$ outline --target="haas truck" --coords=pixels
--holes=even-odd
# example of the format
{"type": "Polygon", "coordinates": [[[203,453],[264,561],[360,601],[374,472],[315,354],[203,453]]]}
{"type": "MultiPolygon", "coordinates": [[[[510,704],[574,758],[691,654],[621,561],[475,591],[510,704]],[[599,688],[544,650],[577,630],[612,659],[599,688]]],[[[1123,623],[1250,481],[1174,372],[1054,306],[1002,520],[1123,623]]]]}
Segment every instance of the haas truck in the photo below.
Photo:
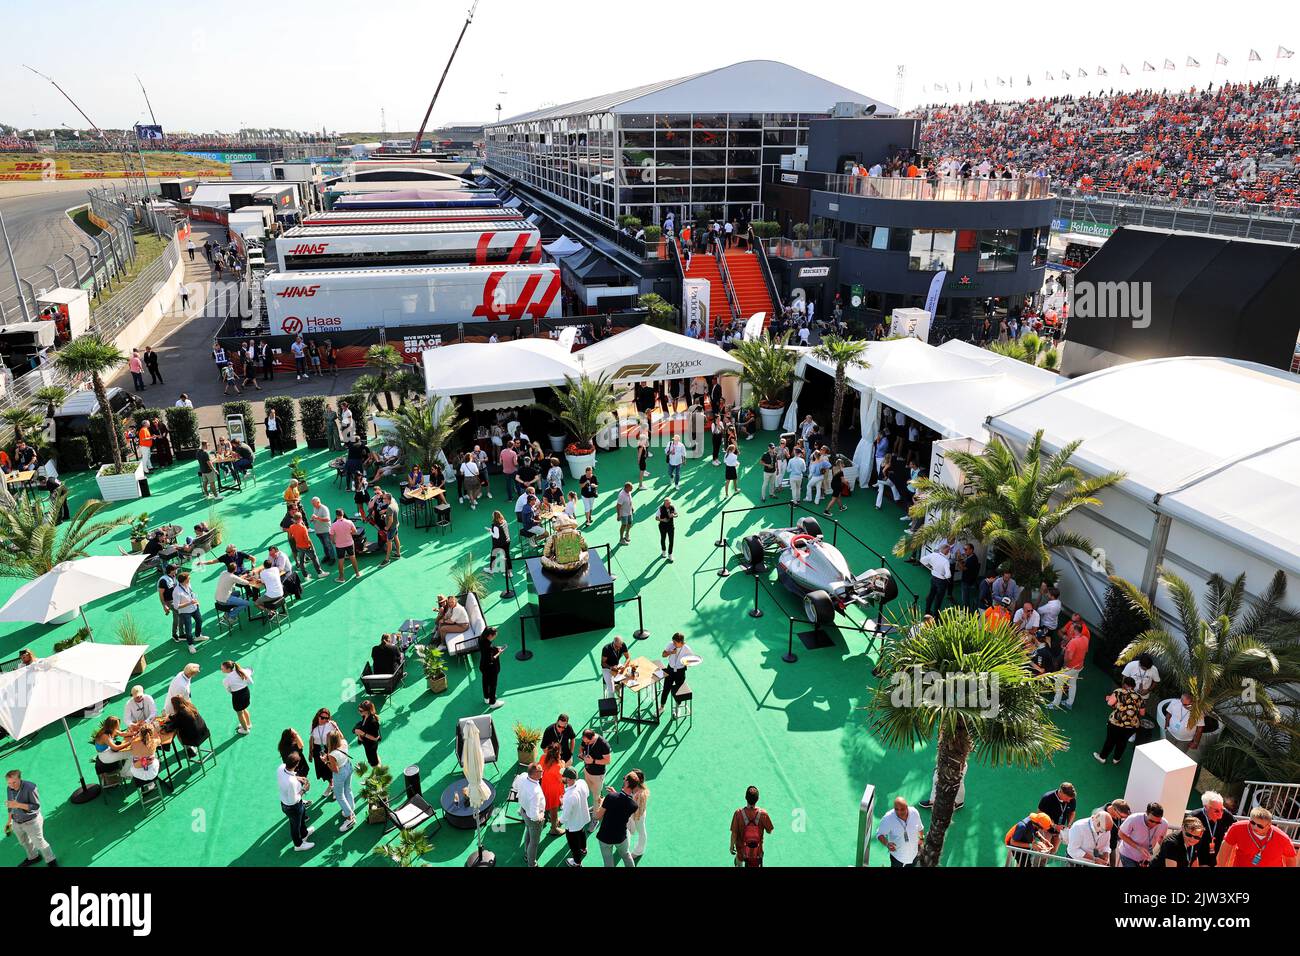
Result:
{"type": "Polygon", "coordinates": [[[561,316],[560,275],[557,265],[549,264],[461,266],[278,272],[267,275],[262,288],[272,335],[320,334],[376,328],[533,318],[557,318],[561,316]]]}
{"type": "Polygon", "coordinates": [[[541,239],[538,230],[525,220],[497,222],[427,223],[293,228],[276,239],[279,265],[284,271],[461,265],[534,264],[542,261],[541,239]]]}

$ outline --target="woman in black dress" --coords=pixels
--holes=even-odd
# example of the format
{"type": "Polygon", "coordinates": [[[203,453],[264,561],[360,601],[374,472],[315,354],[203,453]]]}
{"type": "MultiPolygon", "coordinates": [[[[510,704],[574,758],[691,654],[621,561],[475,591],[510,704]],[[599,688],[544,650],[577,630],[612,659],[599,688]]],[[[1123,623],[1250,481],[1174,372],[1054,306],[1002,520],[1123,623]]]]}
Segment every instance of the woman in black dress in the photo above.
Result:
{"type": "Polygon", "coordinates": [[[498,569],[497,564],[499,556],[503,564],[503,569],[509,578],[512,568],[510,550],[511,545],[507,522],[503,514],[499,511],[494,511],[490,528],[490,561],[489,572],[495,574],[498,569]]]}
{"type": "Polygon", "coordinates": [[[328,741],[330,734],[340,731],[328,708],[320,708],[313,717],[309,734],[310,746],[310,754],[317,779],[324,781],[327,786],[323,796],[327,800],[333,797],[332,787],[333,773],[324,759],[328,751],[328,741]]]}
{"type": "Polygon", "coordinates": [[[359,704],[358,709],[361,719],[354,728],[354,733],[364,749],[368,763],[372,766],[379,765],[378,744],[381,739],[380,722],[375,708],[372,702],[368,700],[364,700],[359,704]]]}
{"type": "Polygon", "coordinates": [[[174,462],[174,452],[170,438],[170,432],[163,418],[159,417],[152,420],[150,424],[150,429],[154,437],[154,444],[151,456],[151,464],[158,466],[168,466],[174,462]]]}
{"type": "Polygon", "coordinates": [[[303,741],[294,728],[286,728],[283,732],[278,744],[278,752],[283,762],[287,763],[287,759],[291,753],[296,755],[298,759],[296,774],[307,784],[307,769],[309,765],[304,749],[303,741]]]}

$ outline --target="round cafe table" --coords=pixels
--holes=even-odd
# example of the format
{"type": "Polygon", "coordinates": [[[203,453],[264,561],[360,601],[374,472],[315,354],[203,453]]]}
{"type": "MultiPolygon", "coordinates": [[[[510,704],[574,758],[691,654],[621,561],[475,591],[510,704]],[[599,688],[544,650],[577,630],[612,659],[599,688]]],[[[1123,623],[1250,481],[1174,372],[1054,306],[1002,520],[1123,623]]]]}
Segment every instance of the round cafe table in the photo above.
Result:
{"type": "MultiPolygon", "coordinates": [[[[469,783],[465,777],[460,777],[443,790],[440,802],[446,820],[451,827],[462,829],[475,829],[474,812],[467,800],[465,791],[469,783]],[[458,793],[459,801],[453,801],[458,793]]],[[[486,823],[495,803],[496,789],[490,781],[483,780],[490,792],[480,809],[479,814],[479,823],[486,823]]]]}

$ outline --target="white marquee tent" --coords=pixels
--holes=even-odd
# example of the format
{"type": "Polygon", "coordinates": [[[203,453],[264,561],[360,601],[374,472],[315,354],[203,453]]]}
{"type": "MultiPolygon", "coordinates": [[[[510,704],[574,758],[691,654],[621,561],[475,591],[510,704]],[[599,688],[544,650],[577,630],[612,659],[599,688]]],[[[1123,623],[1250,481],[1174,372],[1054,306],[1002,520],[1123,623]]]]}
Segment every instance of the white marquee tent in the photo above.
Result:
{"type": "Polygon", "coordinates": [[[566,376],[578,377],[582,370],[568,350],[554,340],[539,337],[493,343],[460,343],[427,350],[423,353],[426,395],[432,398],[472,397],[474,407],[480,410],[519,406],[533,401],[532,389],[563,383],[566,376]]]}
{"type": "Polygon", "coordinates": [[[640,381],[716,375],[726,372],[738,372],[742,365],[724,350],[709,342],[643,324],[591,345],[574,356],[580,365],[592,379],[607,374],[614,385],[630,385],[640,381]]]}
{"type": "MultiPolygon", "coordinates": [[[[1125,480],[1099,495],[1103,507],[1076,513],[1069,525],[1103,549],[1115,572],[1151,591],[1157,566],[1167,567],[1196,587],[1215,571],[1230,579],[1245,571],[1249,591],[1259,594],[1279,568],[1288,574],[1292,595],[1300,590],[1300,379],[1283,371],[1247,362],[1218,358],[1172,358],[1130,363],[1086,375],[994,414],[988,429],[1019,450],[1037,430],[1044,429],[1044,446],[1053,452],[1071,440],[1083,440],[1072,460],[1088,475],[1122,470],[1125,480]]],[[[1100,561],[1075,561],[1062,587],[1075,606],[1100,608],[1106,584],[1100,561]]]]}
{"type": "Polygon", "coordinates": [[[586,247],[566,236],[562,236],[552,241],[543,245],[544,250],[556,260],[581,251],[586,247]]]}

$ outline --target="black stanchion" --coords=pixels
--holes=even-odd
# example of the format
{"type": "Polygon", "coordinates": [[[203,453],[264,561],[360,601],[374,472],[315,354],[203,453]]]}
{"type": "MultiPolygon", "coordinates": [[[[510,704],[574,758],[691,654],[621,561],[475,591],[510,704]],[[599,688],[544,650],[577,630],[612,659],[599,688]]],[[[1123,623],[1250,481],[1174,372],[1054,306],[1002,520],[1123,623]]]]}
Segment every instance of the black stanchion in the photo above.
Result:
{"type": "Polygon", "coordinates": [[[516,660],[521,661],[525,661],[529,660],[533,657],[533,653],[526,648],[526,642],[525,617],[521,615],[519,621],[521,641],[521,648],[515,655],[516,660]]]}
{"type": "Polygon", "coordinates": [[[790,664],[794,663],[798,660],[798,656],[793,652],[793,631],[794,619],[790,617],[788,627],[788,649],[786,654],[781,658],[784,662],[790,664]]]}
{"type": "Polygon", "coordinates": [[[650,632],[644,628],[642,598],[637,594],[636,599],[638,606],[638,628],[633,634],[634,640],[645,640],[650,636],[650,632]]]}
{"type": "Polygon", "coordinates": [[[758,607],[759,591],[759,581],[756,569],[754,572],[754,602],[753,606],[748,612],[749,616],[756,619],[763,617],[763,611],[758,607]]]}
{"type": "Polygon", "coordinates": [[[727,544],[727,540],[725,534],[725,526],[726,510],[720,515],[720,536],[715,542],[715,547],[725,548],[727,544]]]}

